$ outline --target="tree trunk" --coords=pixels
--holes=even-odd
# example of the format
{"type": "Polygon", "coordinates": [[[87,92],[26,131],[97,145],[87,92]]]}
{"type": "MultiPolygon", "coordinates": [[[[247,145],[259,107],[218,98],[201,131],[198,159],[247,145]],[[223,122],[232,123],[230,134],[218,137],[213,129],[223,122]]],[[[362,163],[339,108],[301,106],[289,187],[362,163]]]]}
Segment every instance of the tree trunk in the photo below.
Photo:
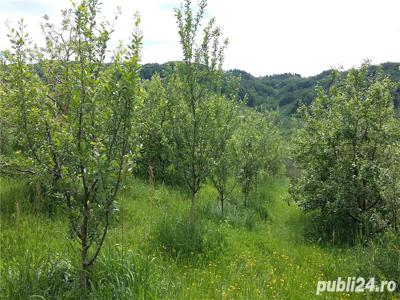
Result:
{"type": "Polygon", "coordinates": [[[224,218],[224,196],[222,192],[220,195],[221,210],[221,214],[223,220],[224,218]]]}
{"type": "Polygon", "coordinates": [[[89,278],[89,273],[88,275],[89,270],[88,261],[88,247],[89,249],[88,240],[88,229],[89,209],[88,200],[86,199],[84,200],[83,211],[83,221],[80,234],[81,244],[81,284],[82,292],[86,295],[88,290],[89,278]]]}
{"type": "Polygon", "coordinates": [[[394,230],[397,234],[399,232],[398,227],[398,219],[397,219],[398,217],[396,213],[395,208],[393,210],[393,224],[394,230]]]}
{"type": "MultiPolygon", "coordinates": [[[[82,266],[81,275],[81,287],[84,294],[86,295],[88,288],[89,279],[89,275],[88,272],[89,272],[87,264],[87,252],[86,247],[82,249],[82,254],[81,258],[82,260],[81,268],[82,266]]],[[[84,247],[83,244],[82,242],[82,247],[84,247]]]]}
{"type": "Polygon", "coordinates": [[[196,194],[193,190],[192,193],[191,202],[190,217],[189,221],[191,226],[193,227],[195,222],[195,206],[196,198],[196,194]]]}

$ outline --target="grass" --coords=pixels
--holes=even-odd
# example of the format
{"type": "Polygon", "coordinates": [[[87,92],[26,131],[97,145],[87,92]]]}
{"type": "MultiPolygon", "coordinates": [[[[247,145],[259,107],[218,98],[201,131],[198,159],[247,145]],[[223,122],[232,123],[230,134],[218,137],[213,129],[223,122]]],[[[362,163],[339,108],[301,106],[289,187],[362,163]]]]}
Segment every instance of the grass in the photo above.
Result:
{"type": "MultiPolygon", "coordinates": [[[[400,295],[374,294],[325,293],[319,296],[315,295],[318,280],[333,280],[338,277],[359,276],[400,280],[386,276],[398,276],[395,270],[400,270],[400,262],[394,260],[393,256],[383,256],[386,252],[375,245],[368,247],[335,247],[318,244],[307,239],[304,226],[309,220],[295,205],[286,202],[287,184],[285,180],[270,179],[252,193],[249,208],[243,208],[240,193],[234,194],[226,206],[226,218],[222,221],[215,191],[208,185],[203,188],[198,197],[197,217],[199,225],[196,233],[185,230],[189,206],[189,201],[184,193],[165,186],[157,186],[154,190],[142,181],[135,179],[129,183],[129,188],[120,195],[119,212],[93,271],[91,298],[96,299],[395,299],[400,295]],[[194,244],[186,244],[185,240],[195,240],[194,244]]],[[[61,213],[52,218],[32,211],[23,183],[12,180],[0,179],[0,299],[79,299],[79,268],[77,243],[67,238],[68,227],[61,213]]]]}

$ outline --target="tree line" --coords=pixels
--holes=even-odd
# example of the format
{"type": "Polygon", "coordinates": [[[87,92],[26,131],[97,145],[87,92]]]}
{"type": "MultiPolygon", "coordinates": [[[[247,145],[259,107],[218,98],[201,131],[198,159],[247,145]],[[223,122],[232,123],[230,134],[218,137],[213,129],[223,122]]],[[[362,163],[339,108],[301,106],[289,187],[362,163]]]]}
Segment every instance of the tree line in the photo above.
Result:
{"type": "MultiPolygon", "coordinates": [[[[280,74],[256,77],[243,70],[236,69],[225,71],[224,78],[228,79],[233,76],[240,77],[239,92],[239,97],[242,99],[247,96],[247,106],[260,109],[264,107],[271,110],[278,110],[280,115],[286,117],[291,116],[295,116],[299,108],[303,104],[310,105],[317,95],[315,87],[320,85],[327,91],[331,84],[331,70],[324,71],[317,75],[308,77],[304,77],[299,74],[292,73],[280,74]]],[[[378,65],[368,65],[368,73],[372,76],[377,73],[380,69],[394,81],[398,82],[400,79],[399,63],[392,62],[389,62],[378,65]]],[[[142,66],[140,73],[141,78],[149,79],[153,74],[157,73],[161,75],[168,73],[174,62],[169,62],[164,64],[146,64],[142,66]]],[[[396,88],[394,92],[393,102],[398,114],[400,106],[400,89],[396,88]]],[[[341,71],[340,76],[344,79],[347,75],[348,71],[341,71]]]]}

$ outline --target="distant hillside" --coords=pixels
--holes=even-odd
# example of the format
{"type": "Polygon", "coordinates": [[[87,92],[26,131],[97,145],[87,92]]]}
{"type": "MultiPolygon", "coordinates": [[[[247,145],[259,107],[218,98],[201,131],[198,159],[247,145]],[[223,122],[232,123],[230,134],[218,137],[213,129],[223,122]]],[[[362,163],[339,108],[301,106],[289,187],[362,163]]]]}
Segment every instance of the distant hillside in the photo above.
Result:
{"type": "MultiPolygon", "coordinates": [[[[235,69],[226,72],[226,76],[241,76],[240,96],[248,95],[248,105],[252,107],[257,107],[262,105],[269,109],[276,109],[279,107],[280,112],[284,115],[289,115],[295,112],[299,104],[303,102],[310,104],[315,96],[315,88],[318,83],[327,88],[330,83],[330,70],[325,71],[315,76],[307,77],[303,77],[298,74],[292,74],[290,73],[260,77],[255,77],[244,71],[235,69]]],[[[150,79],[154,73],[158,73],[162,76],[174,67],[174,62],[163,64],[146,64],[142,66],[141,75],[143,79],[150,79]]],[[[400,63],[392,63],[388,62],[381,65],[385,73],[389,75],[395,81],[400,82],[400,63]]],[[[394,104],[398,109],[400,106],[400,90],[396,90],[394,104]]],[[[378,66],[371,66],[371,74],[376,72],[378,66]]]]}

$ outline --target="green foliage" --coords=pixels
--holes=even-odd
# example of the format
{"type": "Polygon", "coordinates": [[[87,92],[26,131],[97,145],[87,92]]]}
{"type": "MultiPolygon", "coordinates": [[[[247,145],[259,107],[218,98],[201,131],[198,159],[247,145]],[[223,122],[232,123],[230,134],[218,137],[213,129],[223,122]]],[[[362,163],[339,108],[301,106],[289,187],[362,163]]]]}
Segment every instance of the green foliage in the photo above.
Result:
{"type": "MultiPolygon", "coordinates": [[[[284,116],[293,115],[303,103],[310,105],[317,95],[315,88],[317,85],[322,86],[326,91],[331,85],[330,71],[325,71],[317,75],[309,77],[303,77],[298,74],[281,74],[259,77],[255,77],[245,71],[237,70],[227,71],[227,75],[235,75],[241,77],[240,88],[240,94],[242,97],[247,94],[248,100],[247,104],[251,107],[265,107],[269,109],[279,109],[280,114],[284,116]]],[[[386,63],[376,66],[368,66],[368,73],[374,76],[380,68],[394,81],[399,81],[400,77],[399,67],[399,63],[386,63]]],[[[400,106],[400,89],[396,89],[393,100],[394,106],[398,109],[400,106]]],[[[346,77],[348,72],[346,71],[341,73],[341,77],[346,77]]]]}
{"type": "MultiPolygon", "coordinates": [[[[282,120],[286,120],[288,116],[295,114],[301,103],[310,104],[317,95],[314,88],[318,85],[325,87],[323,89],[328,89],[331,83],[330,76],[331,71],[325,71],[317,75],[309,77],[302,77],[301,75],[288,73],[258,77],[255,77],[244,71],[235,69],[225,72],[222,88],[224,94],[226,89],[225,79],[232,76],[240,78],[239,98],[245,99],[248,106],[256,108],[264,107],[271,110],[279,109],[282,120]]],[[[392,63],[388,62],[377,66],[369,66],[369,73],[372,75],[376,73],[379,68],[383,68],[384,73],[390,77],[393,81],[400,81],[399,63],[392,63]]],[[[164,64],[144,64],[141,73],[142,78],[149,79],[155,72],[162,76],[169,69],[172,62],[164,64]]],[[[395,91],[393,102],[396,108],[400,109],[400,88],[395,91]]],[[[348,71],[344,71],[341,76],[345,77],[348,71]]],[[[286,126],[291,126],[289,122],[282,125],[286,126]]]]}
{"type": "Polygon", "coordinates": [[[136,30],[127,49],[121,49],[117,51],[109,68],[104,62],[112,28],[107,22],[98,22],[99,6],[97,0],[88,0],[74,6],[73,10],[64,11],[60,29],[46,19],[43,29],[46,40],[46,48],[30,49],[25,25],[21,21],[17,30],[12,29],[9,35],[13,50],[4,53],[2,85],[6,92],[5,101],[14,107],[8,118],[13,126],[10,130],[16,130],[20,133],[13,148],[14,154],[1,157],[2,172],[7,172],[33,175],[39,178],[46,192],[46,197],[62,203],[69,218],[71,226],[71,235],[80,241],[82,252],[82,286],[86,290],[88,282],[87,275],[88,269],[96,260],[105,238],[116,195],[122,183],[122,178],[132,158],[131,143],[131,135],[133,122],[132,116],[135,103],[140,96],[139,86],[138,63],[141,40],[140,32],[136,30]]]}
{"type": "Polygon", "coordinates": [[[234,153],[234,134],[239,124],[238,113],[238,104],[234,102],[237,99],[227,99],[224,97],[216,97],[210,101],[210,118],[209,122],[210,128],[210,149],[209,176],[219,195],[219,199],[221,206],[221,214],[224,218],[224,203],[226,199],[233,191],[237,183],[237,172],[235,172],[237,163],[234,153]]]}
{"type": "Polygon", "coordinates": [[[171,169],[172,159],[171,148],[173,124],[172,119],[174,100],[174,96],[170,88],[170,81],[163,82],[157,74],[152,79],[144,82],[145,93],[143,103],[138,112],[137,118],[140,125],[139,130],[139,141],[141,145],[141,155],[138,166],[138,174],[147,176],[154,181],[166,182],[171,183],[171,178],[178,177],[171,169]]]}
{"type": "Polygon", "coordinates": [[[194,14],[190,0],[186,0],[180,8],[174,11],[177,19],[178,29],[183,55],[182,63],[178,64],[177,76],[174,87],[177,92],[173,93],[178,96],[173,120],[174,128],[173,134],[175,161],[177,167],[180,171],[191,194],[191,201],[190,222],[193,226],[195,219],[196,195],[207,176],[207,167],[210,156],[210,129],[209,125],[211,108],[208,101],[220,92],[222,76],[222,66],[227,40],[221,44],[221,29],[215,26],[215,20],[211,19],[204,27],[202,36],[199,36],[207,2],[204,0],[199,2],[198,11],[194,14]]]}
{"type": "Polygon", "coordinates": [[[262,113],[248,110],[244,110],[241,116],[241,123],[238,129],[235,133],[235,152],[236,170],[238,178],[241,183],[241,187],[244,197],[244,205],[248,206],[248,195],[254,188],[257,183],[258,179],[272,175],[278,175],[282,167],[283,151],[283,142],[279,131],[274,122],[274,115],[269,113],[262,113]]]}
{"type": "Polygon", "coordinates": [[[399,177],[393,166],[398,164],[399,132],[399,120],[395,118],[392,101],[393,83],[379,71],[374,77],[368,76],[368,65],[364,65],[360,70],[350,70],[346,79],[334,83],[327,93],[320,88],[319,95],[308,109],[303,106],[302,113],[304,124],[295,141],[294,156],[302,172],[291,194],[305,211],[318,210],[332,235],[351,242],[356,235],[364,238],[391,227],[395,229],[398,216],[398,198],[393,197],[393,186],[397,185],[399,177]],[[382,178],[390,179],[390,183],[382,178]]]}
{"type": "MultiPolygon", "coordinates": [[[[207,0],[199,1],[197,9],[187,0],[175,11],[183,57],[181,62],[168,63],[166,67],[154,64],[140,70],[142,35],[139,29],[140,15],[135,16],[134,31],[127,47],[119,46],[109,64],[106,59],[113,26],[101,20],[99,0],[84,0],[62,13],[61,25],[57,27],[46,17],[42,28],[46,43],[44,48],[31,47],[24,23],[20,21],[17,29],[10,29],[11,49],[0,53],[0,172],[19,180],[0,178],[0,297],[11,299],[44,298],[55,299],[160,299],[213,299],[217,298],[274,299],[313,298],[317,280],[328,280],[347,275],[376,276],[380,281],[399,278],[400,152],[399,120],[395,116],[392,100],[397,106],[398,87],[380,71],[368,65],[341,75],[337,72],[329,79],[326,72],[313,78],[303,78],[295,73],[256,78],[242,71],[223,72],[222,68],[227,41],[222,41],[222,34],[214,19],[203,25],[207,0]],[[303,126],[295,140],[294,156],[302,172],[291,193],[303,209],[314,212],[308,216],[289,204],[285,181],[281,178],[286,150],[279,127],[292,121],[267,110],[284,107],[280,114],[289,114],[297,109],[299,102],[309,104],[316,98],[310,107],[302,107],[303,126]],[[352,240],[369,237],[369,241],[350,248],[324,248],[317,244],[322,240],[352,240]],[[147,183],[133,177],[125,186],[124,176],[132,173],[148,179],[147,183]],[[318,80],[322,86],[314,92],[313,87],[318,80]],[[196,205],[201,217],[195,222],[196,205]],[[254,110],[241,106],[246,101],[254,110]],[[187,203],[189,197],[191,202],[189,217],[187,203]],[[220,200],[221,211],[215,201],[220,200]]],[[[398,79],[397,64],[383,64],[391,77],[398,79]]]]}

